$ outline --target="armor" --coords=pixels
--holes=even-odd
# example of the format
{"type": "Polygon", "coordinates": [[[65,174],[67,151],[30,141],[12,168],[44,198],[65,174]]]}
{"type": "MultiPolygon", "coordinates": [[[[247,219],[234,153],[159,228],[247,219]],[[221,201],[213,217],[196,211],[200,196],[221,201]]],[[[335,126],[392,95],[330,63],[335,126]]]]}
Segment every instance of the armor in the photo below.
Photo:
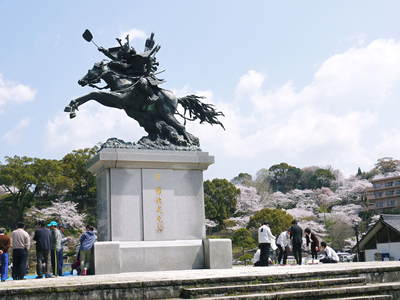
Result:
{"type": "Polygon", "coordinates": [[[155,33],[152,33],[150,37],[146,40],[144,52],[138,53],[129,43],[129,34],[125,39],[127,40],[123,45],[121,39],[116,38],[120,46],[106,49],[100,46],[98,50],[111,60],[108,64],[111,70],[125,77],[135,79],[134,85],[142,91],[147,96],[148,104],[153,103],[158,100],[158,85],[164,83],[165,81],[156,77],[155,71],[156,72],[159,64],[154,56],[159,50],[161,46],[155,44],[153,38],[155,33]]]}

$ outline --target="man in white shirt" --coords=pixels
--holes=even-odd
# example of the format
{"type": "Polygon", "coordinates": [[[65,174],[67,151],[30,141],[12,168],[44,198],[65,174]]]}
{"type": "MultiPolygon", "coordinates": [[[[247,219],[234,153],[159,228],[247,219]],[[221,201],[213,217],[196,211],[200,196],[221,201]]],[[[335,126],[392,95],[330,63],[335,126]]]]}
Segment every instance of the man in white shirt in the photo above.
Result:
{"type": "Polygon", "coordinates": [[[261,266],[268,266],[269,254],[271,246],[271,242],[276,238],[272,235],[271,231],[267,222],[263,222],[262,226],[258,229],[258,240],[260,251],[260,259],[258,264],[256,265],[261,266]]]}
{"type": "Polygon", "coordinates": [[[278,263],[281,264],[286,265],[287,259],[287,255],[290,242],[290,231],[288,230],[283,232],[278,236],[276,243],[277,246],[279,251],[278,258],[278,263]],[[282,261],[283,258],[283,263],[282,261]]]}
{"type": "Polygon", "coordinates": [[[321,253],[322,251],[325,255],[320,261],[320,262],[325,263],[337,263],[339,260],[339,258],[336,252],[324,242],[321,242],[321,253]]]}
{"type": "Polygon", "coordinates": [[[24,279],[25,273],[26,275],[27,265],[28,251],[30,247],[30,237],[28,233],[24,229],[25,225],[21,222],[17,222],[17,229],[12,232],[11,239],[11,246],[13,249],[13,274],[12,276],[14,280],[20,280],[24,279]]]}

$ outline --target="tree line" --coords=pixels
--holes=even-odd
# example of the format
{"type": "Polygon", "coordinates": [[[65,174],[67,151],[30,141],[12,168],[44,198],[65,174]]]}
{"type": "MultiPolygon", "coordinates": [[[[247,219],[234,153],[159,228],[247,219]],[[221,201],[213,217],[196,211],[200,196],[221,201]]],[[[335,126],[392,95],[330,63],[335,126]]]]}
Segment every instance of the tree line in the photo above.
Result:
{"type": "Polygon", "coordinates": [[[23,221],[25,212],[30,208],[34,206],[40,208],[49,207],[54,200],[63,201],[71,201],[77,203],[80,211],[87,213],[88,218],[87,221],[91,223],[95,222],[94,217],[96,198],[96,193],[95,178],[86,168],[88,160],[93,157],[96,152],[96,148],[87,148],[72,151],[59,160],[51,159],[34,158],[25,156],[21,156],[5,157],[5,162],[0,165],[0,201],[1,221],[2,225],[10,229],[19,221],[23,221]]]}
{"type": "MultiPolygon", "coordinates": [[[[67,154],[61,160],[36,158],[21,156],[5,157],[5,162],[0,164],[0,209],[2,217],[2,224],[9,228],[13,227],[15,223],[24,219],[24,214],[30,207],[44,208],[50,206],[54,200],[63,201],[70,201],[78,204],[79,211],[86,214],[88,223],[95,224],[96,191],[95,178],[86,168],[89,160],[96,154],[97,147],[75,150],[67,154]]],[[[204,181],[205,218],[215,221],[222,228],[224,220],[241,213],[236,211],[236,203],[241,191],[234,185],[254,186],[259,194],[272,193],[279,191],[285,193],[295,189],[317,189],[323,187],[336,188],[338,172],[331,168],[309,167],[301,169],[283,162],[267,168],[259,170],[254,179],[249,173],[241,173],[230,181],[226,179],[217,179],[204,181]]],[[[362,172],[359,167],[356,175],[361,178],[369,179],[377,174],[384,174],[400,170],[400,161],[385,157],[378,160],[373,169],[367,172],[362,172]]]]}
{"type": "Polygon", "coordinates": [[[336,178],[335,171],[330,168],[309,167],[301,169],[283,162],[282,163],[273,165],[267,169],[262,169],[258,171],[255,179],[248,173],[241,173],[230,181],[223,179],[218,179],[208,180],[204,182],[205,205],[206,217],[218,223],[221,228],[224,220],[235,215],[237,198],[240,194],[240,190],[234,185],[254,186],[259,194],[271,193],[279,191],[285,193],[295,189],[315,189],[323,187],[334,187],[336,178]]]}
{"type": "MultiPolygon", "coordinates": [[[[223,179],[216,178],[212,180],[208,180],[204,182],[205,213],[207,218],[218,223],[220,227],[223,226],[223,221],[235,215],[236,209],[237,198],[240,194],[240,190],[234,185],[254,186],[257,190],[258,194],[262,196],[266,194],[277,192],[287,193],[295,189],[306,190],[308,189],[313,190],[325,187],[335,190],[338,186],[338,177],[340,172],[331,168],[311,167],[299,168],[283,162],[267,168],[260,169],[254,179],[249,173],[240,173],[230,181],[223,179]]],[[[371,171],[362,172],[360,167],[354,175],[361,179],[370,179],[379,174],[385,174],[400,171],[400,161],[389,157],[379,158],[371,171]]]]}

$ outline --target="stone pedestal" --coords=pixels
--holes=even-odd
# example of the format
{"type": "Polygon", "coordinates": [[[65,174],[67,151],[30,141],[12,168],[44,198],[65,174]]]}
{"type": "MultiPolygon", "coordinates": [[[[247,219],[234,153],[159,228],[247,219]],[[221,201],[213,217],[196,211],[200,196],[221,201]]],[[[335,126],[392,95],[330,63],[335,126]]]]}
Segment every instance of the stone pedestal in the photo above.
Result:
{"type": "Polygon", "coordinates": [[[205,152],[183,151],[168,151],[125,149],[102,149],[89,164],[89,170],[96,175],[97,185],[97,209],[99,242],[95,244],[95,264],[96,274],[101,274],[140,271],[173,270],[210,267],[225,268],[231,267],[231,245],[222,241],[218,247],[218,252],[212,251],[205,238],[203,179],[203,173],[215,160],[205,152]],[[224,256],[222,260],[217,258],[224,256]]]}

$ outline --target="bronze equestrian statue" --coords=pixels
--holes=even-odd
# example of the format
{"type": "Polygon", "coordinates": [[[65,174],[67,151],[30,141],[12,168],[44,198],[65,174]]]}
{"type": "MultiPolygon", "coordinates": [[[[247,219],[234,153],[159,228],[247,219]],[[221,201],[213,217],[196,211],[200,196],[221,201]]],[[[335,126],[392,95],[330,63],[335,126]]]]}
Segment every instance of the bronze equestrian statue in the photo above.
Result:
{"type": "Polygon", "coordinates": [[[121,39],[117,39],[119,46],[107,49],[98,46],[94,43],[92,34],[87,29],[83,35],[84,39],[89,42],[93,42],[96,46],[108,59],[95,63],[93,67],[83,78],[78,81],[79,85],[83,86],[87,85],[102,91],[94,91],[73,100],[65,107],[64,111],[69,113],[70,118],[74,118],[79,106],[90,100],[94,100],[106,106],[125,110],[128,116],[134,119],[144,128],[149,135],[141,138],[135,147],[151,149],[186,150],[199,150],[199,139],[186,131],[184,126],[187,120],[192,121],[199,119],[201,123],[217,124],[224,128],[223,124],[218,120],[218,116],[223,116],[222,112],[216,111],[212,105],[200,102],[203,97],[193,95],[177,98],[171,91],[158,87],[165,81],[157,77],[158,63],[155,56],[160,49],[160,45],[155,45],[153,32],[145,43],[144,52],[138,53],[130,46],[129,34],[123,44],[121,39]],[[180,114],[177,110],[178,103],[182,106],[184,113],[180,114]],[[183,125],[174,116],[178,115],[184,119],[183,125]],[[95,85],[102,80],[107,84],[102,87],[95,85]]]}

